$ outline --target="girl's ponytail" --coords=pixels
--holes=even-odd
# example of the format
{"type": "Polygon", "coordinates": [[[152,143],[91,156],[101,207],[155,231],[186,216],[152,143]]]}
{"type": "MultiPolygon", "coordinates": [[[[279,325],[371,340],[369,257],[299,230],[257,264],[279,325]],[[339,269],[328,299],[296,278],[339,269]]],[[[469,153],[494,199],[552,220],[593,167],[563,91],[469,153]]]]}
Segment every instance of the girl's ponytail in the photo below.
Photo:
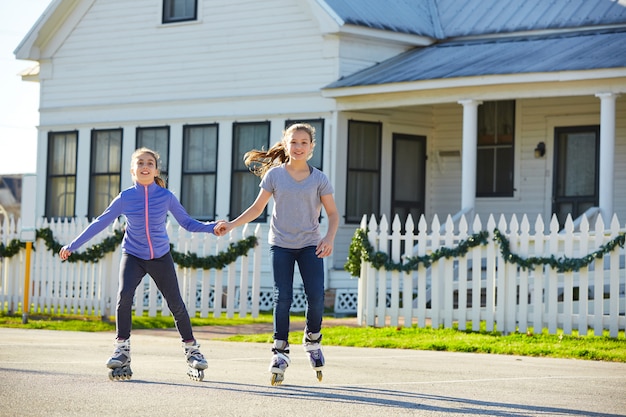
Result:
{"type": "Polygon", "coordinates": [[[159,186],[163,188],[166,188],[166,184],[164,179],[159,176],[155,176],[154,179],[155,183],[159,186]]]}

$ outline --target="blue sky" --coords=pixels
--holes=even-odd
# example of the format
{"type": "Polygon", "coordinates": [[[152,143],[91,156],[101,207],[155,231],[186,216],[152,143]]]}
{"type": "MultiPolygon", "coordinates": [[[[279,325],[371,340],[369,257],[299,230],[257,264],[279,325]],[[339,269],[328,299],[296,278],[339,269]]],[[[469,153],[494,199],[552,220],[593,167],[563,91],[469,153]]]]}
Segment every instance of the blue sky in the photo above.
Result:
{"type": "Polygon", "coordinates": [[[13,52],[52,0],[1,0],[0,5],[0,175],[7,174],[36,173],[36,165],[37,135],[39,96],[39,87],[37,83],[22,81],[17,74],[26,69],[36,64],[30,61],[17,60],[13,52]]]}

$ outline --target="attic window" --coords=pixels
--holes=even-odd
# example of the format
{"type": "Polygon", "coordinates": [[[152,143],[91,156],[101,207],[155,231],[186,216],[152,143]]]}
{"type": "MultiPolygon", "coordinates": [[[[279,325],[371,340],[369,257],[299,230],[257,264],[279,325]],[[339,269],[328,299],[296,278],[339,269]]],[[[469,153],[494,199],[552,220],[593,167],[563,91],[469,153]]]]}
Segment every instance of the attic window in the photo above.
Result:
{"type": "Polygon", "coordinates": [[[197,0],[163,0],[163,12],[162,23],[171,23],[197,20],[197,0]]]}

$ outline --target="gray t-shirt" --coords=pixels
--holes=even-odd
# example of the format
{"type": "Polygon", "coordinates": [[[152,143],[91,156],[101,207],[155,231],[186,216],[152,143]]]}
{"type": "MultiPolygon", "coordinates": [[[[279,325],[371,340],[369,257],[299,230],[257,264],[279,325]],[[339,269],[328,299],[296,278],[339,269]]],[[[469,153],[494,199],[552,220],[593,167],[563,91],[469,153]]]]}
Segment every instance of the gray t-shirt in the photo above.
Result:
{"type": "Polygon", "coordinates": [[[319,219],[321,211],[321,197],[334,192],[333,188],[325,174],[314,167],[310,167],[311,173],[307,178],[299,182],[292,178],[286,169],[285,164],[269,169],[261,181],[260,187],[273,194],[274,204],[271,218],[268,242],[272,245],[290,249],[297,249],[309,246],[316,246],[321,239],[319,219]]]}

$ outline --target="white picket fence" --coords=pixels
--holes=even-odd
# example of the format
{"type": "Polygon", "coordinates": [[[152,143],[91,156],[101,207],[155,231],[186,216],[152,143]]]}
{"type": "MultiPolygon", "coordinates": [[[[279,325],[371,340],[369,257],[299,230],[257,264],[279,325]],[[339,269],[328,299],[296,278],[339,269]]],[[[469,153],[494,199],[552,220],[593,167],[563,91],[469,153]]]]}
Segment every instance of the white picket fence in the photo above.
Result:
{"type": "MultiPolygon", "coordinates": [[[[31,254],[30,281],[25,284],[25,249],[11,257],[0,258],[0,311],[11,312],[23,311],[24,287],[29,286],[29,307],[26,313],[71,314],[102,316],[113,316],[115,311],[121,251],[119,247],[97,262],[62,262],[57,254],[47,249],[43,239],[36,239],[31,254]]],[[[171,242],[177,252],[195,254],[200,257],[215,255],[227,250],[228,246],[251,235],[256,236],[258,244],[245,256],[241,256],[233,263],[220,270],[210,270],[176,267],[182,294],[191,316],[198,314],[202,317],[208,317],[211,312],[215,318],[225,312],[228,317],[232,317],[237,313],[242,317],[250,313],[253,317],[257,317],[260,309],[267,309],[271,304],[271,290],[261,288],[261,259],[263,239],[259,238],[260,226],[251,224],[235,230],[227,237],[218,237],[205,233],[190,233],[177,225],[170,222],[167,227],[171,242]]],[[[149,316],[156,316],[158,312],[167,315],[169,311],[153,281],[147,275],[136,291],[134,307],[137,316],[147,311],[149,316]]],[[[88,225],[87,219],[75,219],[70,222],[49,222],[42,218],[36,226],[36,230],[50,228],[56,241],[62,244],[68,243],[88,225]]],[[[14,239],[20,239],[21,224],[6,220],[0,230],[0,241],[6,246],[14,239]]],[[[79,252],[108,238],[120,225],[116,223],[87,243],[79,252]]]]}
{"type": "Polygon", "coordinates": [[[575,231],[574,224],[570,218],[561,232],[556,217],[552,218],[547,231],[540,216],[534,224],[534,231],[526,215],[519,223],[515,216],[507,223],[502,215],[498,224],[490,215],[485,229],[477,215],[470,226],[463,216],[456,227],[450,216],[443,227],[435,216],[429,231],[427,223],[422,216],[416,230],[410,216],[404,227],[396,216],[389,230],[389,222],[383,216],[378,223],[376,218],[364,216],[360,228],[367,231],[368,239],[374,250],[386,254],[395,264],[414,256],[424,257],[442,248],[454,248],[473,234],[483,230],[489,232],[488,242],[470,249],[466,255],[440,259],[428,267],[420,263],[416,270],[400,271],[396,268],[374,268],[371,262],[362,262],[358,293],[358,322],[370,326],[425,326],[452,328],[455,323],[461,331],[470,328],[478,332],[481,322],[486,323],[486,330],[507,333],[547,330],[550,334],[571,334],[574,329],[585,336],[590,328],[596,336],[608,329],[611,337],[615,337],[626,328],[625,307],[625,293],[626,269],[624,265],[625,249],[619,246],[605,254],[604,245],[625,232],[615,216],[607,229],[599,215],[592,229],[586,218],[582,219],[579,230],[575,231]],[[581,258],[598,251],[604,255],[577,271],[558,272],[550,266],[540,265],[530,270],[504,260],[498,244],[493,238],[496,228],[510,241],[510,252],[524,258],[581,258]]]}

